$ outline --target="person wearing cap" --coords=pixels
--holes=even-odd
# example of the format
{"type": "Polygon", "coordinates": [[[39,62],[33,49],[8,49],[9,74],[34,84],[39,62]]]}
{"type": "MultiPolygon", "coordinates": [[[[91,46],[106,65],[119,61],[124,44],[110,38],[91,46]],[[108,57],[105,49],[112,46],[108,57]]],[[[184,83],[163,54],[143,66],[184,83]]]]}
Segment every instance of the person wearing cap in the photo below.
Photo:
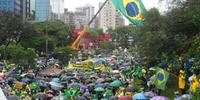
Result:
{"type": "Polygon", "coordinates": [[[183,70],[180,70],[178,78],[179,79],[178,84],[180,91],[181,89],[182,94],[185,94],[185,88],[186,84],[184,72],[183,70]]]}

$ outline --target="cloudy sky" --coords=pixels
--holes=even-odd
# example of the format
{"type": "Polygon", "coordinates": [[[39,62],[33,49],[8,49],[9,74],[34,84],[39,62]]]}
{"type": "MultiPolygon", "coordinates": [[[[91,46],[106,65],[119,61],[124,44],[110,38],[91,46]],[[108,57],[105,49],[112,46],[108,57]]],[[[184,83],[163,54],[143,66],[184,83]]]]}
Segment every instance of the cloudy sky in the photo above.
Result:
{"type": "MultiPolygon", "coordinates": [[[[94,6],[95,7],[95,11],[97,11],[99,6],[98,7],[99,2],[103,2],[106,0],[65,0],[65,6],[64,7],[69,9],[69,11],[74,11],[76,7],[83,6],[86,4],[90,4],[94,6]]],[[[158,7],[157,8],[159,7],[159,3],[157,2],[160,0],[142,0],[144,4],[147,9],[154,7],[158,7]]]]}

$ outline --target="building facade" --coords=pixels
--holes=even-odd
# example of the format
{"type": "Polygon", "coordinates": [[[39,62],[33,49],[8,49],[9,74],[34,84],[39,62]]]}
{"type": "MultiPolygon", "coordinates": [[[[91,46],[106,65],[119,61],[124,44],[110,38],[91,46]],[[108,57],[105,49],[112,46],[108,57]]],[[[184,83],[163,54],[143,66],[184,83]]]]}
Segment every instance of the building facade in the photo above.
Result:
{"type": "Polygon", "coordinates": [[[30,12],[32,15],[35,10],[35,0],[30,0],[30,12]]]}
{"type": "Polygon", "coordinates": [[[74,13],[73,12],[69,12],[68,9],[65,9],[64,12],[64,23],[72,26],[76,26],[75,25],[74,13]]]}
{"type": "Polygon", "coordinates": [[[50,6],[51,10],[51,20],[59,20],[64,21],[64,0],[50,0],[50,4],[51,8],[50,6]]]}
{"type": "Polygon", "coordinates": [[[121,12],[117,10],[116,13],[115,17],[116,25],[115,27],[117,28],[118,27],[123,27],[125,24],[125,18],[124,20],[123,16],[121,12]]]}
{"type": "Polygon", "coordinates": [[[30,16],[30,0],[0,0],[0,11],[9,11],[14,13],[17,14],[21,15],[24,22],[27,18],[31,17],[30,16]]]}
{"type": "MultiPolygon", "coordinates": [[[[79,28],[83,25],[88,24],[91,19],[93,18],[94,14],[94,9],[95,11],[94,6],[87,4],[86,5],[81,7],[77,7],[74,13],[75,14],[75,18],[74,18],[76,21],[75,25],[77,29],[78,28],[79,28]]],[[[95,26],[95,21],[93,21],[90,26],[90,28],[94,28],[95,26]]]]}
{"type": "Polygon", "coordinates": [[[45,21],[50,20],[50,8],[51,10],[50,4],[50,0],[35,0],[35,11],[36,21],[45,21]]]}
{"type": "Polygon", "coordinates": [[[31,15],[30,6],[30,0],[21,0],[21,4],[22,2],[21,6],[22,12],[21,11],[22,15],[22,19],[24,20],[27,20],[27,17],[28,19],[31,15]]]}
{"type": "MultiPolygon", "coordinates": [[[[98,26],[97,24],[98,28],[99,28],[103,29],[104,33],[107,29],[111,28],[112,29],[116,29],[114,28],[122,26],[124,25],[124,21],[123,17],[120,12],[118,12],[114,5],[113,6],[112,0],[109,0],[105,5],[101,11],[98,18],[98,26]]],[[[99,3],[99,9],[103,4],[104,3],[99,3]]]]}

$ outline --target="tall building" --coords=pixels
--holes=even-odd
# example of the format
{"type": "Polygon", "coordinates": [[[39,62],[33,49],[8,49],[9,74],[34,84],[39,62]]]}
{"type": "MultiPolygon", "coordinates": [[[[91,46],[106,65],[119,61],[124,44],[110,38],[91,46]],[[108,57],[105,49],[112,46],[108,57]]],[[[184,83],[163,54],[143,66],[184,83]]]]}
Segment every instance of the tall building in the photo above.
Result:
{"type": "Polygon", "coordinates": [[[5,0],[0,0],[0,11],[10,11],[16,14],[20,14],[22,12],[21,5],[21,0],[9,0],[11,1],[5,0]]]}
{"type": "Polygon", "coordinates": [[[17,14],[21,15],[24,22],[29,16],[30,18],[30,0],[0,0],[0,11],[9,11],[14,13],[17,14]]]}
{"type": "MultiPolygon", "coordinates": [[[[94,15],[94,9],[95,11],[94,6],[87,4],[84,6],[76,8],[74,15],[75,14],[75,16],[74,16],[76,21],[75,26],[78,28],[80,28],[81,25],[89,24],[88,23],[92,18],[94,15]]],[[[95,26],[95,21],[93,21],[90,26],[90,28],[94,28],[95,26]]]]}
{"type": "Polygon", "coordinates": [[[50,19],[50,8],[51,10],[50,4],[50,0],[35,0],[35,9],[36,21],[45,21],[50,19]]]}
{"type": "Polygon", "coordinates": [[[50,0],[51,12],[51,20],[59,20],[64,21],[64,0],[50,0]]]}
{"type": "Polygon", "coordinates": [[[69,12],[68,9],[65,9],[64,12],[64,23],[70,25],[75,26],[75,24],[74,13],[73,12],[69,12]]]}
{"type": "MultiPolygon", "coordinates": [[[[113,5],[111,0],[109,0],[105,5],[101,11],[99,15],[99,23],[98,24],[99,28],[103,29],[105,32],[108,28],[115,29],[115,22],[116,24],[115,17],[116,9],[114,5],[113,5]]],[[[103,4],[104,3],[99,3],[99,9],[103,4]]]]}
{"type": "Polygon", "coordinates": [[[30,0],[21,0],[21,5],[22,13],[21,11],[22,15],[22,19],[24,20],[28,20],[26,19],[29,18],[31,14],[30,7],[30,0]]]}
{"type": "Polygon", "coordinates": [[[35,12],[35,0],[30,0],[30,12],[32,15],[34,10],[35,12]]]}
{"type": "MultiPolygon", "coordinates": [[[[104,30],[105,31],[110,28],[113,29],[115,29],[117,27],[123,26],[124,22],[123,17],[117,10],[114,5],[113,6],[112,0],[109,0],[105,5],[101,11],[98,18],[98,28],[100,28],[104,30]]],[[[103,4],[104,3],[99,3],[99,9],[103,4]]]]}
{"type": "Polygon", "coordinates": [[[123,27],[125,24],[125,18],[124,20],[123,16],[121,12],[117,10],[116,13],[115,18],[116,24],[116,28],[119,27],[123,27]]]}
{"type": "MultiPolygon", "coordinates": [[[[93,11],[95,10],[94,7],[94,6],[87,4],[84,6],[86,17],[86,21],[89,22],[93,17],[95,12],[93,11]]],[[[95,21],[93,21],[90,26],[90,28],[94,28],[95,26],[95,21]]]]}

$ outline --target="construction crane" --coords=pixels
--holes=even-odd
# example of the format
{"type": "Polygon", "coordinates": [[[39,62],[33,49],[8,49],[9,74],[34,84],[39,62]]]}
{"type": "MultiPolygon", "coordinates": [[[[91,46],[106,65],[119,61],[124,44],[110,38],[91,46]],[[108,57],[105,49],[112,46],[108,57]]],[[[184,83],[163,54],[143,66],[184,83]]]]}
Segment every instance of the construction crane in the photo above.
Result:
{"type": "Polygon", "coordinates": [[[84,25],[84,27],[82,31],[81,30],[80,34],[72,44],[70,47],[72,50],[78,50],[79,49],[80,41],[84,34],[85,33],[89,31],[89,27],[90,25],[94,20],[103,8],[108,1],[109,0],[106,0],[98,11],[88,24],[84,25]]]}

